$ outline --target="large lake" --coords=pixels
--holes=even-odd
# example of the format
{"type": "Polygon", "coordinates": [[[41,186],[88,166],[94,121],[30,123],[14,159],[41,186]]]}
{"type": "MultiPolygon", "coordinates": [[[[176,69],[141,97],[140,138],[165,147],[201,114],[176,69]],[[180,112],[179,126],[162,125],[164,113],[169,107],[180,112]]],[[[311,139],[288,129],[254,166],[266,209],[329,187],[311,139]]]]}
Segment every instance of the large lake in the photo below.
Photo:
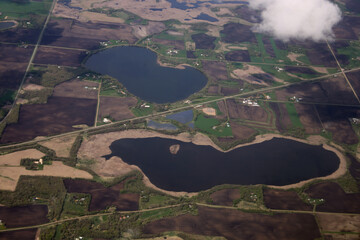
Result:
{"type": "Polygon", "coordinates": [[[144,100],[157,103],[163,103],[174,102],[185,99],[194,93],[202,89],[207,84],[207,79],[205,75],[197,69],[189,67],[185,67],[185,69],[179,69],[160,66],[157,62],[157,54],[145,48],[137,47],[114,47],[95,54],[88,59],[85,65],[91,70],[99,73],[109,75],[119,80],[127,89],[131,93],[144,100]]]}
{"type": "Polygon", "coordinates": [[[113,156],[121,157],[123,161],[131,165],[138,165],[153,184],[162,189],[173,191],[179,191],[194,192],[207,189],[220,184],[242,184],[246,185],[253,184],[286,185],[313,178],[329,175],[338,169],[340,162],[336,154],[321,147],[306,144],[291,140],[277,138],[261,143],[238,148],[226,153],[217,150],[209,146],[201,146],[170,139],[160,138],[141,138],[137,139],[121,139],[113,142],[110,147],[112,154],[104,156],[107,160],[113,156]],[[177,154],[171,154],[169,150],[170,146],[176,144],[180,144],[180,149],[177,154]]]}

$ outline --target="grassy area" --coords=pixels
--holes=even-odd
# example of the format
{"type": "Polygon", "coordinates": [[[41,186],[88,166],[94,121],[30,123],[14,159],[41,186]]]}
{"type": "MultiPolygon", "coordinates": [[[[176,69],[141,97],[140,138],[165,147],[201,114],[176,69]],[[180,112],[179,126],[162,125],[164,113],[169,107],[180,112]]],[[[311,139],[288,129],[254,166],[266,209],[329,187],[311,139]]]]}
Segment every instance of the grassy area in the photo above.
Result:
{"type": "Polygon", "coordinates": [[[45,67],[33,67],[27,76],[31,77],[30,83],[31,82],[32,83],[41,85],[47,87],[54,87],[58,84],[76,77],[82,74],[87,70],[80,68],[75,69],[63,67],[53,66],[49,66],[45,67]]]}
{"type": "Polygon", "coordinates": [[[346,55],[349,59],[349,64],[344,68],[352,69],[360,66],[360,61],[358,58],[360,55],[360,42],[358,41],[350,41],[350,46],[343,48],[336,49],[337,53],[340,54],[346,55]]]}
{"type": "Polygon", "coordinates": [[[276,57],[278,59],[284,60],[285,62],[289,62],[290,64],[290,59],[287,58],[288,52],[289,51],[283,50],[278,49],[275,42],[273,38],[271,38],[270,41],[276,57]]]}
{"type": "Polygon", "coordinates": [[[15,96],[15,92],[14,90],[6,89],[1,88],[0,91],[0,107],[1,107],[7,104],[11,104],[13,101],[15,96]]]}
{"type": "Polygon", "coordinates": [[[240,186],[239,188],[240,194],[240,198],[234,201],[234,205],[242,208],[243,209],[261,209],[265,208],[264,203],[262,186],[240,186]]]}
{"type": "Polygon", "coordinates": [[[178,207],[174,208],[170,208],[162,209],[151,211],[144,212],[139,215],[139,220],[154,221],[152,220],[160,219],[165,217],[174,216],[179,209],[178,207]]]}
{"type": "Polygon", "coordinates": [[[301,128],[303,128],[303,126],[300,120],[298,115],[294,104],[292,103],[286,103],[286,108],[289,114],[291,121],[293,125],[293,126],[301,128]]]}
{"type": "Polygon", "coordinates": [[[199,114],[196,119],[195,122],[195,127],[209,134],[219,137],[227,137],[232,136],[232,132],[231,127],[227,127],[225,123],[221,124],[221,122],[216,119],[212,118],[205,117],[203,114],[199,114]]]}
{"type": "Polygon", "coordinates": [[[48,14],[49,10],[51,6],[52,2],[51,0],[37,1],[33,1],[27,0],[19,1],[4,0],[0,1],[0,9],[2,13],[1,18],[5,18],[7,16],[11,18],[19,19],[23,19],[28,18],[32,15],[39,14],[48,14]]]}
{"type": "Polygon", "coordinates": [[[139,105],[135,107],[131,109],[131,110],[135,116],[139,117],[140,116],[144,116],[152,114],[154,111],[154,105],[149,103],[147,103],[146,106],[150,106],[149,107],[145,107],[145,105],[142,107],[141,104],[137,104],[139,105]]]}
{"type": "Polygon", "coordinates": [[[167,205],[175,204],[176,203],[176,199],[172,197],[166,195],[162,195],[153,193],[150,193],[150,194],[142,196],[141,195],[140,204],[140,209],[145,209],[159,207],[167,205]]]}
{"type": "Polygon", "coordinates": [[[264,72],[268,73],[278,78],[288,82],[300,81],[299,79],[295,79],[295,78],[290,76],[284,71],[280,71],[275,68],[277,66],[273,65],[274,66],[268,65],[262,65],[261,68],[264,72]]]}
{"type": "Polygon", "coordinates": [[[88,213],[88,207],[90,203],[91,198],[91,194],[79,193],[67,193],[66,195],[62,213],[62,216],[80,216],[84,215],[88,213]]]}
{"type": "Polygon", "coordinates": [[[126,89],[118,80],[108,76],[103,76],[101,77],[102,81],[101,84],[101,88],[100,95],[105,96],[117,96],[124,97],[128,95],[128,91],[126,89]]]}
{"type": "Polygon", "coordinates": [[[178,35],[171,35],[166,32],[161,32],[161,33],[154,36],[154,38],[169,40],[183,40],[184,38],[184,36],[178,35]]]}

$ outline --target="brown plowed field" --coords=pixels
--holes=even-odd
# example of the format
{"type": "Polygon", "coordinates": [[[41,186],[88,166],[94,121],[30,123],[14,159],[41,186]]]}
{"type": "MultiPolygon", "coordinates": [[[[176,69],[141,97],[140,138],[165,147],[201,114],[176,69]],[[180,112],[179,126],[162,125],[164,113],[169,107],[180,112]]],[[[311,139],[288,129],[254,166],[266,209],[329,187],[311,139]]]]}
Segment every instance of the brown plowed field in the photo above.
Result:
{"type": "Polygon", "coordinates": [[[24,75],[27,67],[27,63],[17,63],[0,61],[0,88],[6,88],[15,89],[17,90],[24,75]]]}
{"type": "Polygon", "coordinates": [[[270,57],[274,58],[276,57],[275,52],[272,46],[270,39],[270,37],[266,36],[265,35],[262,39],[265,49],[267,53],[270,57]]]}
{"type": "Polygon", "coordinates": [[[1,51],[0,57],[0,61],[6,62],[23,63],[28,63],[33,52],[34,48],[35,47],[29,46],[27,48],[16,46],[18,45],[12,45],[0,44],[0,53],[1,51]]]}
{"type": "Polygon", "coordinates": [[[302,101],[306,102],[323,103],[353,104],[359,104],[353,93],[351,89],[344,78],[341,75],[340,77],[332,78],[318,82],[297,84],[286,88],[281,90],[276,91],[277,99],[283,101],[288,101],[291,97],[295,96],[298,98],[302,98],[302,101]]]}
{"type": "Polygon", "coordinates": [[[211,79],[218,81],[227,80],[228,78],[228,74],[227,70],[226,63],[213,61],[203,61],[202,63],[203,69],[206,75],[211,79]]]}
{"type": "Polygon", "coordinates": [[[215,44],[214,42],[216,39],[216,37],[210,36],[206,34],[202,33],[200,33],[191,36],[193,41],[194,41],[196,45],[196,49],[213,49],[215,48],[215,44]]]}
{"type": "Polygon", "coordinates": [[[356,118],[360,117],[360,109],[358,108],[343,107],[331,106],[317,105],[316,108],[318,112],[323,125],[326,130],[332,133],[333,140],[337,142],[348,144],[355,144],[359,141],[357,136],[353,129],[351,124],[348,118],[356,118]]]}
{"type": "Polygon", "coordinates": [[[235,61],[246,62],[251,62],[249,52],[246,50],[235,50],[237,51],[232,51],[225,54],[225,59],[229,61],[235,61]]]}
{"type": "Polygon", "coordinates": [[[353,193],[349,194],[345,193],[341,187],[337,183],[331,182],[325,182],[310,186],[305,192],[312,198],[321,199],[325,199],[324,203],[316,207],[316,211],[331,212],[354,213],[360,213],[360,193],[353,193]]]}
{"type": "Polygon", "coordinates": [[[67,97],[74,98],[93,99],[97,99],[98,95],[98,91],[99,83],[95,82],[87,81],[83,81],[75,79],[76,80],[67,81],[60,84],[55,87],[52,96],[57,97],[67,97]],[[95,87],[97,89],[92,89],[95,87]]]}
{"type": "Polygon", "coordinates": [[[333,27],[333,31],[335,35],[336,39],[342,39],[357,40],[358,38],[353,29],[351,24],[347,19],[343,18],[338,24],[333,27]]]}
{"type": "Polygon", "coordinates": [[[41,29],[32,29],[16,28],[12,28],[4,31],[0,31],[0,42],[18,43],[23,42],[24,42],[32,44],[36,44],[36,43],[38,39],[41,29]]]}
{"type": "Polygon", "coordinates": [[[217,86],[210,86],[208,89],[208,94],[218,95],[219,93],[219,87],[217,86]]]}
{"type": "Polygon", "coordinates": [[[20,230],[16,231],[6,232],[1,232],[0,235],[0,240],[11,240],[15,239],[28,240],[34,240],[36,235],[37,230],[36,228],[34,229],[20,230]]]}
{"type": "Polygon", "coordinates": [[[349,154],[347,154],[347,157],[350,159],[351,163],[350,168],[349,166],[349,171],[350,173],[357,182],[359,187],[360,187],[360,163],[356,158],[349,154]]]}
{"type": "Polygon", "coordinates": [[[136,106],[138,100],[134,97],[110,97],[102,96],[100,97],[99,118],[101,119],[109,115],[116,121],[120,120],[127,119],[134,117],[134,115],[131,111],[130,108],[136,106]]]}
{"type": "Polygon", "coordinates": [[[258,132],[252,128],[244,126],[234,122],[230,121],[230,125],[231,125],[232,132],[234,136],[237,140],[247,140],[253,136],[258,132]]]}
{"type": "Polygon", "coordinates": [[[239,103],[238,103],[233,99],[229,99],[231,100],[227,100],[227,105],[229,113],[229,117],[237,119],[238,118],[246,120],[254,121],[259,122],[267,122],[268,118],[268,114],[267,113],[262,107],[258,107],[243,105],[239,103]]]}
{"type": "Polygon", "coordinates": [[[360,71],[354,71],[356,72],[346,73],[346,74],[348,78],[348,79],[355,91],[358,96],[360,97],[360,80],[359,82],[360,76],[360,71]]]}
{"type": "Polygon", "coordinates": [[[251,30],[251,26],[244,25],[237,23],[228,23],[223,26],[224,29],[220,32],[225,36],[221,40],[227,43],[233,43],[252,42],[256,42],[256,39],[254,34],[251,30]]]}
{"type": "Polygon", "coordinates": [[[293,191],[278,190],[276,189],[264,188],[263,193],[265,206],[268,208],[273,209],[294,210],[299,210],[310,211],[312,210],[312,206],[304,203],[299,197],[297,193],[293,191]]]}
{"type": "Polygon", "coordinates": [[[5,224],[7,228],[11,228],[29,226],[41,224],[49,222],[49,220],[47,217],[48,211],[48,207],[45,205],[30,205],[26,206],[6,207],[0,206],[0,213],[1,219],[5,224]]]}
{"type": "Polygon", "coordinates": [[[194,51],[188,51],[186,52],[187,58],[195,59],[196,57],[194,53],[194,51]]]}
{"type": "Polygon", "coordinates": [[[239,189],[224,189],[215,192],[211,194],[210,198],[214,201],[212,202],[216,205],[231,206],[233,206],[234,199],[235,200],[240,198],[240,193],[239,189]]]}
{"type": "Polygon", "coordinates": [[[360,13],[360,2],[356,0],[344,0],[344,1],[346,5],[346,7],[348,10],[358,14],[360,13]]]}
{"type": "Polygon", "coordinates": [[[51,45],[68,47],[88,49],[92,49],[99,46],[99,41],[116,40],[125,40],[131,43],[135,43],[137,39],[132,33],[132,27],[128,25],[115,23],[106,23],[98,22],[94,23],[90,22],[85,23],[70,19],[52,19],[48,24],[43,37],[42,44],[47,45],[51,45]]]}
{"type": "Polygon", "coordinates": [[[226,96],[233,95],[239,93],[240,90],[237,88],[221,87],[221,93],[226,96]]]}
{"type": "Polygon", "coordinates": [[[320,133],[322,129],[322,125],[321,124],[314,105],[300,104],[296,104],[294,105],[298,114],[300,120],[305,129],[306,134],[318,134],[320,133]]]}
{"type": "Polygon", "coordinates": [[[318,213],[317,216],[319,223],[320,226],[323,231],[332,232],[359,232],[360,228],[360,216],[358,215],[354,216],[338,215],[334,215],[324,214],[318,213]]]}
{"type": "Polygon", "coordinates": [[[242,5],[233,10],[233,11],[238,17],[252,23],[259,23],[261,20],[260,12],[249,8],[250,7],[246,5],[242,5]]]}
{"type": "Polygon", "coordinates": [[[337,64],[333,56],[326,43],[317,43],[309,41],[303,42],[296,42],[294,41],[296,45],[298,45],[306,49],[306,54],[308,57],[312,65],[318,65],[328,67],[337,67],[337,64]]]}
{"type": "Polygon", "coordinates": [[[208,208],[206,207],[199,207],[199,214],[195,216],[188,214],[170,218],[166,218],[154,221],[144,226],[142,231],[146,234],[157,234],[169,231],[179,231],[187,233],[209,236],[222,236],[229,240],[247,240],[251,239],[264,240],[299,240],[320,238],[321,236],[314,217],[309,214],[284,214],[268,215],[252,213],[247,213],[236,210],[208,208]]]}
{"type": "Polygon", "coordinates": [[[85,51],[73,50],[67,49],[63,49],[47,47],[41,47],[41,45],[38,49],[36,56],[34,60],[34,63],[55,65],[64,66],[79,67],[86,56],[86,55],[85,51]]]}
{"type": "Polygon", "coordinates": [[[135,193],[126,193],[120,194],[120,190],[124,189],[124,181],[111,187],[107,188],[102,185],[102,184],[90,181],[82,180],[64,179],[64,184],[68,192],[73,193],[84,193],[91,194],[91,200],[89,208],[89,211],[96,211],[103,210],[111,206],[115,206],[119,210],[137,210],[139,201],[139,194],[135,193]]]}
{"type": "Polygon", "coordinates": [[[3,143],[7,143],[20,142],[30,140],[38,136],[47,136],[77,130],[71,126],[85,124],[89,126],[93,125],[94,123],[97,101],[89,99],[70,98],[64,97],[49,97],[47,104],[42,104],[24,105],[20,108],[19,119],[17,123],[8,125],[3,132],[0,142],[3,143]]]}
{"type": "Polygon", "coordinates": [[[315,78],[317,74],[317,72],[310,68],[302,67],[286,66],[285,66],[284,70],[290,73],[297,74],[303,74],[314,75],[315,78]]]}

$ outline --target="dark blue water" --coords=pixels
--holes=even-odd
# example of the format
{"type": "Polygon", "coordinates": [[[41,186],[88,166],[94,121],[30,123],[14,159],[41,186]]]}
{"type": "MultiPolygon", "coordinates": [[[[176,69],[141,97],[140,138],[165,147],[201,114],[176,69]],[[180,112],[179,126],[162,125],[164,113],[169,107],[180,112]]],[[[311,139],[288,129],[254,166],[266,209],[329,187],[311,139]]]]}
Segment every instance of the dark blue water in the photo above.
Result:
{"type": "Polygon", "coordinates": [[[71,4],[71,0],[59,0],[58,2],[63,4],[68,7],[72,9],[81,10],[83,9],[79,7],[74,7],[69,4],[71,4]]]}
{"type": "Polygon", "coordinates": [[[157,138],[142,138],[138,139],[121,139],[113,142],[110,147],[112,154],[104,156],[107,160],[113,156],[121,157],[126,163],[139,166],[153,184],[165,190],[193,192],[208,189],[219,184],[242,184],[246,185],[253,184],[286,185],[313,178],[325,176],[334,172],[339,167],[339,160],[336,154],[321,147],[306,144],[290,140],[277,138],[261,143],[238,148],[226,153],[221,152],[209,146],[200,146],[171,139],[157,138]],[[175,144],[180,144],[180,150],[176,155],[170,154],[169,147],[175,144]]]}
{"type": "Polygon", "coordinates": [[[237,1],[235,0],[231,1],[213,0],[197,2],[193,3],[179,2],[176,0],[166,0],[171,3],[171,8],[174,8],[184,10],[197,8],[201,5],[200,4],[208,3],[215,4],[237,4],[248,4],[248,2],[244,1],[237,1]]]}
{"type": "Polygon", "coordinates": [[[219,20],[215,18],[210,16],[210,15],[203,13],[199,14],[196,18],[193,19],[202,20],[203,20],[211,22],[218,22],[219,20]]]}
{"type": "Polygon", "coordinates": [[[199,91],[206,85],[207,81],[206,76],[195,68],[187,67],[180,69],[160,66],[157,62],[157,54],[145,48],[135,47],[114,47],[95,54],[89,58],[85,65],[89,69],[96,72],[109,75],[119,80],[131,93],[144,100],[157,103],[163,103],[174,102],[188,98],[192,94],[199,91]]]}
{"type": "Polygon", "coordinates": [[[160,8],[150,8],[151,11],[162,11],[164,9],[160,8]]]}
{"type": "Polygon", "coordinates": [[[0,30],[1,30],[13,27],[15,24],[14,22],[0,22],[0,30]]]}
{"type": "Polygon", "coordinates": [[[167,119],[169,119],[177,121],[184,124],[188,123],[192,121],[194,117],[193,110],[189,110],[181,112],[180,112],[169,115],[166,116],[167,119]]]}

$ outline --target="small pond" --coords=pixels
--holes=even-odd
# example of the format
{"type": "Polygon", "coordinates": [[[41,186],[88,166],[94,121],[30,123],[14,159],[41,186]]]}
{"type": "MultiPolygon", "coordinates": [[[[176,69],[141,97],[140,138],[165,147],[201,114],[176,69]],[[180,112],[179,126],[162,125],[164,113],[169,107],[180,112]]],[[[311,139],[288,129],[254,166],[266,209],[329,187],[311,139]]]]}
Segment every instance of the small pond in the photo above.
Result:
{"type": "Polygon", "coordinates": [[[12,27],[15,26],[15,22],[11,22],[5,21],[7,22],[0,22],[0,30],[7,29],[12,27]]]}

